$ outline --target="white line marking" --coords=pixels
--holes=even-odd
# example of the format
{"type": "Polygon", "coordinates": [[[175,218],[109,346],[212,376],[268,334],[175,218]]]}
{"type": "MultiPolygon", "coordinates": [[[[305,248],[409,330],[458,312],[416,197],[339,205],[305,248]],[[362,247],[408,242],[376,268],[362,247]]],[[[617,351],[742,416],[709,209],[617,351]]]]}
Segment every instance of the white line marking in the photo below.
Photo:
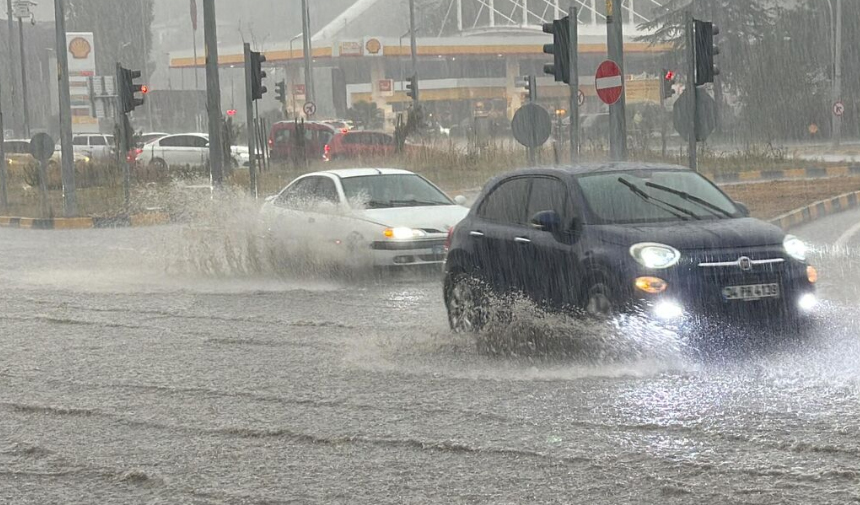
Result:
{"type": "Polygon", "coordinates": [[[609,77],[599,78],[595,80],[595,84],[597,89],[601,89],[619,87],[623,85],[622,77],[619,75],[609,77]]]}
{"type": "Polygon", "coordinates": [[[850,228],[839,237],[834,244],[834,248],[840,248],[845,247],[848,243],[860,230],[860,221],[850,228]]]}

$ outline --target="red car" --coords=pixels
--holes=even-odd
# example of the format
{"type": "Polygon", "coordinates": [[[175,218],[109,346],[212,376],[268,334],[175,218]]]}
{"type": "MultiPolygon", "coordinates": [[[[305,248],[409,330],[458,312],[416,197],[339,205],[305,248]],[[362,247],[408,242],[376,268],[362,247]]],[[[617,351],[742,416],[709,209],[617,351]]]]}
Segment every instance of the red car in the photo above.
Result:
{"type": "MultiPolygon", "coordinates": [[[[280,121],[272,125],[268,141],[271,160],[287,160],[292,158],[292,153],[295,143],[295,137],[296,125],[295,121],[280,121]]],[[[304,122],[305,152],[307,159],[320,159],[324,152],[324,148],[330,141],[336,131],[330,126],[325,124],[313,122],[304,122]]]]}
{"type": "Polygon", "coordinates": [[[394,154],[396,149],[394,136],[387,133],[371,131],[342,131],[335,134],[324,149],[324,159],[328,161],[338,158],[355,158],[378,157],[394,154]]]}

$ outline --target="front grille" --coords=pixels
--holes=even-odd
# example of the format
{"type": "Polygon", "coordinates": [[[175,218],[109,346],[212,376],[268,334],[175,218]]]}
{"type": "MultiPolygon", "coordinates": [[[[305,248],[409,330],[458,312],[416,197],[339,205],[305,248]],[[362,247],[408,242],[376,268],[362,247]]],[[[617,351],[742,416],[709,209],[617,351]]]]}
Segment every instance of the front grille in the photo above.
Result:
{"type": "Polygon", "coordinates": [[[376,241],[371,244],[371,248],[375,250],[394,250],[398,251],[413,250],[424,250],[444,247],[445,239],[435,239],[431,240],[393,241],[376,241]]]}

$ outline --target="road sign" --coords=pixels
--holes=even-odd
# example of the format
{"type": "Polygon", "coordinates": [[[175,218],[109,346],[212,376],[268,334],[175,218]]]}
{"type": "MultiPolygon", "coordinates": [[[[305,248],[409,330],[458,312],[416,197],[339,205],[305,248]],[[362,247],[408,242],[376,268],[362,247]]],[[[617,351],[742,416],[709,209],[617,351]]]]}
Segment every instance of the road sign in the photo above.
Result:
{"type": "Polygon", "coordinates": [[[512,121],[512,131],[515,138],[519,143],[526,147],[533,148],[538,147],[544,144],[550,136],[552,128],[551,120],[548,112],[540,106],[534,103],[527,103],[516,112],[512,121]]]}
{"type": "Polygon", "coordinates": [[[845,107],[843,102],[839,101],[838,101],[833,104],[833,106],[832,110],[834,115],[838,117],[842,117],[844,115],[845,107]]]}
{"type": "Polygon", "coordinates": [[[30,149],[30,154],[39,161],[46,161],[55,153],[55,142],[47,133],[38,133],[31,139],[29,147],[30,149]]]}
{"type": "Polygon", "coordinates": [[[584,105],[585,101],[585,95],[581,89],[579,89],[577,93],[577,102],[579,106],[580,106],[584,105]]]}
{"type": "Polygon", "coordinates": [[[13,7],[14,11],[13,16],[17,18],[30,18],[32,15],[30,9],[31,6],[35,6],[36,4],[28,0],[16,0],[13,7]]]}
{"type": "Polygon", "coordinates": [[[314,102],[310,101],[304,104],[303,109],[305,115],[309,117],[315,115],[316,111],[316,106],[314,102]]]}
{"type": "Polygon", "coordinates": [[[595,86],[597,94],[604,103],[611,105],[615,104],[620,98],[623,92],[624,88],[622,73],[620,67],[613,60],[605,60],[599,66],[595,74],[595,86]]]}
{"type": "MultiPolygon", "coordinates": [[[[696,128],[696,141],[704,141],[711,134],[716,127],[716,103],[712,97],[703,89],[696,88],[696,93],[696,117],[697,121],[696,128]]],[[[692,106],[692,96],[688,87],[680,96],[674,104],[673,113],[673,121],[676,131],[685,139],[689,139],[689,131],[691,122],[692,106]]]]}

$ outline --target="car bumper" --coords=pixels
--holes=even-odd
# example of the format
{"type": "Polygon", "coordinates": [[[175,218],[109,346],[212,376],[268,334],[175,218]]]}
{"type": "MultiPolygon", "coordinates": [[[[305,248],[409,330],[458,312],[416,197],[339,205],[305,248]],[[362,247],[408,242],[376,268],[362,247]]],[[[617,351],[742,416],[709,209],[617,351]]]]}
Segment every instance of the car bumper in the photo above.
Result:
{"type": "Polygon", "coordinates": [[[443,237],[436,239],[431,239],[408,241],[379,241],[371,243],[371,254],[375,266],[403,266],[426,265],[437,265],[442,264],[445,258],[444,246],[446,241],[443,237]]]}

